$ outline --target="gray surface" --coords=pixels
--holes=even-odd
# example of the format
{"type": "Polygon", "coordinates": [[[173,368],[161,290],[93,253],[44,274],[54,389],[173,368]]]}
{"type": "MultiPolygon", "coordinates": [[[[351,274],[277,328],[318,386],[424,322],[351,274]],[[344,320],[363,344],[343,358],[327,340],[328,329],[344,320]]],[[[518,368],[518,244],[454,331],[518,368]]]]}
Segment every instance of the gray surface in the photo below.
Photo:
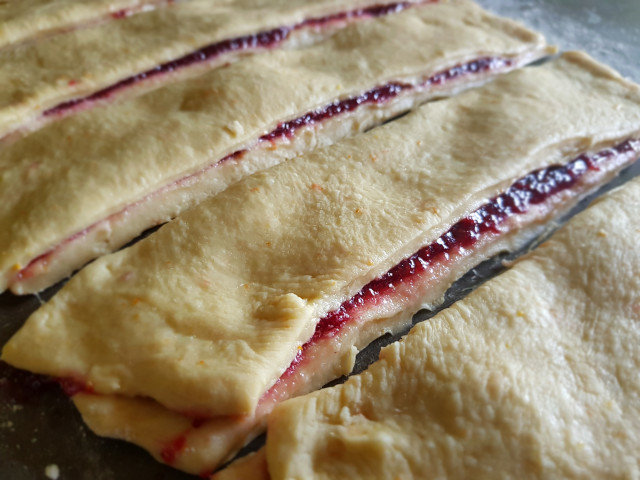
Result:
{"type": "MultiPolygon", "coordinates": [[[[120,480],[149,479],[183,479],[192,478],[156,463],[144,452],[137,447],[113,440],[99,438],[88,431],[66,397],[60,393],[55,385],[39,382],[28,376],[0,364],[0,480],[20,480],[43,479],[45,466],[55,463],[59,466],[62,480],[88,479],[116,479],[120,480]]],[[[549,40],[564,49],[584,49],[600,60],[611,65],[627,76],[640,82],[640,0],[622,0],[605,2],[594,0],[478,0],[482,5],[498,13],[520,19],[546,34],[549,40]]],[[[0,345],[5,342],[39,304],[39,299],[33,296],[20,298],[5,294],[0,296],[0,345]]],[[[477,268],[454,286],[447,296],[447,303],[454,301],[501,269],[500,258],[477,268]]],[[[359,371],[376,358],[380,346],[390,342],[392,338],[385,338],[359,355],[357,366],[359,371]]],[[[636,165],[624,173],[614,184],[618,184],[639,173],[640,165],[636,165]]],[[[432,316],[434,312],[421,312],[414,320],[421,321],[432,316]]],[[[42,300],[50,298],[57,286],[42,295],[42,300]]]]}
{"type": "Polygon", "coordinates": [[[640,0],[475,0],[482,6],[496,13],[520,20],[545,34],[549,42],[558,46],[563,50],[577,49],[586,51],[597,59],[612,66],[626,76],[640,82],[640,0]]]}

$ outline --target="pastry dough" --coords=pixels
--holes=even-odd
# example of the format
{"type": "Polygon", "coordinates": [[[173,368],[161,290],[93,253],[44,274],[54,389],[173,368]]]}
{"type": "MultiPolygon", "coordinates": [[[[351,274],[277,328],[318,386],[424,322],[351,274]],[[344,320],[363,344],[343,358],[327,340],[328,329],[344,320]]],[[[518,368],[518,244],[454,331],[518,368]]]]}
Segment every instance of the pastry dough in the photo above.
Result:
{"type": "Polygon", "coordinates": [[[375,365],[341,385],[283,403],[270,415],[266,449],[271,479],[424,478],[427,471],[430,478],[634,478],[640,476],[640,295],[640,255],[637,248],[640,240],[640,180],[636,180],[603,198],[507,272],[480,287],[468,297],[413,329],[405,339],[384,349],[375,365]]]}
{"type": "Polygon", "coordinates": [[[145,229],[168,219],[204,198],[213,195],[244,176],[382,121],[432,96],[448,94],[472,83],[483,81],[494,72],[481,72],[440,83],[408,90],[383,103],[368,102],[353,111],[302,128],[288,141],[256,141],[280,123],[391,81],[416,84],[437,72],[483,57],[497,56],[511,60],[500,69],[514,68],[548,51],[541,37],[512,22],[489,15],[471,3],[462,1],[431,5],[344,28],[327,41],[307,49],[291,51],[280,50],[254,56],[190,80],[171,85],[125,102],[79,114],[52,124],[0,150],[0,225],[6,226],[0,230],[0,291],[8,286],[17,293],[33,292],[50,285],[86,262],[129,241],[145,229]],[[212,168],[222,157],[247,148],[241,159],[230,159],[212,168]],[[44,260],[24,274],[23,269],[44,253],[44,260]],[[445,49],[434,39],[449,38],[445,49]]]}
{"type": "MultiPolygon", "coordinates": [[[[319,388],[328,382],[351,371],[356,351],[386,332],[399,333],[409,325],[413,313],[422,305],[438,305],[448,286],[470,268],[499,251],[518,247],[536,225],[561,213],[581,197],[585,190],[605,181],[621,165],[633,160],[640,147],[638,142],[626,143],[616,149],[622,153],[629,147],[635,148],[635,154],[621,155],[619,164],[607,149],[600,157],[609,159],[590,175],[581,177],[577,184],[570,172],[579,172],[589,157],[582,156],[562,168],[538,173],[514,184],[519,198],[526,193],[518,185],[532,185],[526,196],[556,188],[558,179],[563,178],[564,194],[558,192],[526,213],[521,213],[500,224],[500,234],[488,234],[479,226],[474,246],[449,254],[449,261],[444,263],[421,257],[428,265],[427,275],[414,274],[406,281],[396,284],[392,295],[386,294],[383,302],[368,302],[365,295],[357,297],[358,312],[351,312],[347,324],[328,335],[318,334],[334,321],[331,316],[326,316],[318,323],[314,336],[302,349],[300,357],[262,398],[253,414],[240,417],[219,417],[193,424],[190,418],[162,407],[150,400],[109,395],[81,394],[72,397],[88,426],[97,434],[125,439],[141,445],[158,459],[178,468],[195,473],[212,470],[236,453],[239,448],[263,429],[265,419],[278,402],[319,388]],[[540,183],[528,183],[536,177],[540,183]]],[[[465,226],[470,218],[484,218],[491,208],[482,207],[473,214],[460,221],[449,230],[455,238],[464,239],[465,226]]],[[[381,298],[380,280],[363,287],[362,292],[377,290],[373,297],[381,298]]],[[[509,195],[504,195],[486,205],[509,205],[509,195]]],[[[394,267],[384,278],[395,278],[404,268],[394,267]]],[[[500,219],[500,211],[493,209],[493,219],[500,219]]],[[[441,239],[452,238],[446,233],[441,239]]],[[[592,160],[600,155],[590,155],[592,160]]]]}
{"type": "MultiPolygon", "coordinates": [[[[166,62],[172,61],[221,41],[280,27],[290,27],[307,20],[376,4],[395,3],[387,0],[269,0],[183,0],[167,6],[114,21],[100,23],[89,28],[77,29],[37,41],[6,48],[0,51],[0,64],[6,66],[0,73],[0,137],[19,128],[36,128],[43,112],[69,99],[85,96],[115,84],[132,75],[149,71],[166,62]]],[[[83,12],[87,13],[114,2],[92,2],[96,8],[80,2],[66,8],[67,14],[83,12]]],[[[208,67],[227,63],[249,48],[236,50],[206,63],[208,67]]],[[[176,77],[176,71],[170,71],[171,75],[153,76],[154,81],[140,82],[148,90],[176,77]]],[[[313,40],[294,33],[293,45],[313,40]]],[[[35,15],[40,22],[52,17],[32,12],[24,21],[35,15]]],[[[180,76],[195,73],[193,68],[179,68],[180,76]]],[[[140,94],[140,88],[128,88],[129,95],[140,94]]],[[[326,33],[315,32],[320,38],[330,34],[330,27],[326,33]]],[[[302,30],[314,33],[313,27],[302,30]]]]}
{"type": "MultiPolygon", "coordinates": [[[[457,98],[427,106],[401,120],[307,158],[301,158],[243,182],[215,199],[209,200],[133,248],[92,265],[29,321],[25,330],[4,351],[5,358],[24,367],[33,362],[32,353],[44,356],[29,365],[56,364],[56,374],[83,377],[88,370],[101,382],[122,381],[108,376],[111,372],[131,377],[128,367],[133,362],[141,379],[150,378],[146,369],[157,361],[158,387],[182,392],[186,385],[168,386],[166,371],[183,368],[188,375],[202,373],[202,385],[218,386],[223,379],[255,386],[256,378],[233,378],[235,374],[264,374],[274,367],[273,358],[264,358],[261,365],[241,363],[224,348],[272,348],[274,353],[295,355],[297,345],[284,322],[265,322],[234,310],[234,304],[259,314],[283,298],[315,304],[316,312],[327,311],[355,290],[405,256],[442,234],[450,225],[524,173],[554,161],[563,163],[589,148],[596,150],[631,135],[638,126],[638,89],[577,53],[551,65],[526,71],[457,98]],[[208,373],[199,359],[169,358],[177,347],[188,356],[199,349],[217,369],[208,373]],[[181,291],[177,301],[162,302],[172,284],[181,291]],[[111,352],[118,356],[114,365],[81,365],[86,362],[102,362],[111,352]],[[58,359],[45,346],[64,342],[58,359]],[[170,329],[185,327],[201,338],[189,337],[187,330],[172,333],[170,329]],[[549,84],[561,87],[555,95],[548,96],[549,84]],[[445,139],[429,123],[444,126],[445,139]],[[182,258],[180,267],[172,267],[170,258],[182,258]],[[210,350],[215,342],[226,346],[218,352],[210,350]],[[493,138],[511,140],[499,148],[493,138]],[[512,133],[514,122],[528,126],[512,133]],[[568,117],[555,117],[555,109],[562,109],[568,117]],[[488,122],[492,130],[468,127],[484,125],[488,122]],[[297,245],[293,258],[289,245],[297,245]],[[281,211],[284,204],[297,208],[281,211]],[[585,118],[579,124],[568,118],[585,118]],[[206,312],[225,312],[226,317],[206,312]],[[231,210],[241,217],[228,217],[231,210]],[[282,336],[274,329],[284,327],[282,336]]],[[[116,396],[78,394],[73,398],[89,426],[99,434],[124,438],[144,446],[159,459],[196,474],[214,468],[258,432],[275,401],[309,391],[352,369],[353,345],[359,348],[387,330],[399,330],[421,303],[436,304],[449,284],[478,262],[510,243],[504,232],[487,249],[475,247],[447,268],[433,270],[421,289],[409,293],[420,298],[389,301],[363,315],[370,321],[318,347],[317,360],[300,365],[292,389],[285,384],[282,395],[261,395],[257,409],[242,417],[218,417],[193,427],[190,416],[171,411],[149,399],[125,397],[135,391],[116,396]]],[[[535,217],[522,218],[510,226],[515,231],[545,218],[581,194],[576,188],[568,197],[559,197],[535,217]]],[[[593,179],[597,183],[607,180],[619,165],[601,167],[593,179]]],[[[306,322],[317,323],[318,314],[290,323],[293,328],[306,328],[306,322]]],[[[270,309],[266,311],[284,319],[293,309],[270,309]]],[[[192,404],[174,408],[191,415],[200,409],[192,404]]],[[[91,389],[103,389],[90,378],[91,389]]],[[[192,391],[187,401],[204,393],[192,391]]],[[[229,398],[228,404],[236,407],[238,399],[229,398]]],[[[210,405],[221,406],[220,397],[210,405]]]]}
{"type": "Polygon", "coordinates": [[[116,18],[134,13],[144,8],[152,8],[155,4],[168,3],[172,0],[43,0],[11,0],[0,3],[0,48],[10,44],[60,31],[72,29],[87,23],[92,23],[111,16],[116,18]]]}
{"type": "Polygon", "coordinates": [[[405,117],[370,132],[255,175],[189,210],[148,238],[127,249],[97,261],[79,273],[50,302],[37,311],[3,349],[3,359],[16,366],[49,375],[79,378],[97,393],[150,397],[173,410],[198,415],[252,414],[262,396],[294,359],[299,346],[310,338],[320,317],[354,295],[361,287],[446,231],[450,226],[527,172],[636,135],[640,129],[640,97],[637,87],[580,54],[570,54],[546,66],[515,72],[477,90],[425,106],[405,117]]]}
{"type": "Polygon", "coordinates": [[[266,462],[266,455],[264,449],[261,449],[256,452],[251,453],[243,457],[235,462],[227,468],[212,476],[210,480],[270,480],[266,462]]]}

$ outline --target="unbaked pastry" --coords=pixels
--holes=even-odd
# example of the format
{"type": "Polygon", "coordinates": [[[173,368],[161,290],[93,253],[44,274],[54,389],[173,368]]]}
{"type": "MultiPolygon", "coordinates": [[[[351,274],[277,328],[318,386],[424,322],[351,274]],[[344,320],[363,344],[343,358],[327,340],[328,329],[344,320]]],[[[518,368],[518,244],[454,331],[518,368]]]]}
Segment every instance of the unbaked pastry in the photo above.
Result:
{"type": "MultiPolygon", "coordinates": [[[[640,474],[640,319],[640,253],[640,180],[636,180],[599,200],[526,258],[448,309],[414,328],[405,339],[382,350],[378,361],[362,374],[349,379],[345,384],[285,402],[275,409],[269,419],[266,452],[271,480],[308,479],[528,478],[637,478],[640,474]]],[[[260,453],[251,460],[257,466],[260,453]]]]}
{"type": "Polygon", "coordinates": [[[270,480],[266,459],[266,454],[263,447],[257,451],[250,453],[235,461],[226,468],[221,470],[212,476],[210,480],[270,480]]]}
{"type": "Polygon", "coordinates": [[[10,44],[41,37],[58,32],[71,30],[87,24],[92,24],[107,19],[119,19],[139,12],[143,10],[148,11],[158,5],[170,3],[174,0],[8,0],[0,3],[0,48],[10,44]]]}
{"type": "MultiPolygon", "coordinates": [[[[5,67],[0,72],[0,138],[11,132],[35,130],[47,122],[116,98],[128,98],[165,84],[196,75],[214,67],[228,63],[241,55],[260,50],[303,45],[329,36],[333,31],[357,20],[395,13],[416,5],[429,4],[431,0],[400,1],[382,0],[224,0],[181,0],[146,12],[69,31],[50,37],[0,50],[0,63],[5,67]]],[[[67,10],[80,11],[92,10],[90,6],[77,2],[67,10]]],[[[30,15],[37,15],[40,20],[50,17],[37,10],[30,15]]],[[[104,8],[110,2],[100,2],[104,8]]]]}
{"type": "Polygon", "coordinates": [[[0,149],[0,290],[10,287],[15,293],[28,293],[47,287],[93,258],[116,249],[149,227],[168,220],[183,210],[249,174],[371,126],[436,95],[446,95],[532,60],[548,51],[542,37],[510,21],[494,17],[468,1],[464,0],[416,8],[372,21],[352,23],[326,41],[306,49],[273,51],[250,57],[192,79],[158,89],[131,100],[65,118],[0,149]],[[449,38],[443,49],[440,39],[449,38]]]}
{"type": "Polygon", "coordinates": [[[165,463],[196,473],[214,468],[260,430],[273,405],[293,395],[303,394],[352,369],[355,351],[386,331],[400,331],[421,306],[438,304],[447,287],[473,265],[502,249],[520,244],[534,227],[564,210],[584,194],[639,157],[640,97],[639,88],[581,54],[573,53],[544,66],[511,73],[482,88],[424,106],[405,117],[341,143],[257,174],[191,209],[132,247],[97,261],[75,276],[51,301],[35,313],[3,349],[3,359],[18,367],[75,380],[74,399],[86,421],[96,432],[137,442],[165,463]]]}

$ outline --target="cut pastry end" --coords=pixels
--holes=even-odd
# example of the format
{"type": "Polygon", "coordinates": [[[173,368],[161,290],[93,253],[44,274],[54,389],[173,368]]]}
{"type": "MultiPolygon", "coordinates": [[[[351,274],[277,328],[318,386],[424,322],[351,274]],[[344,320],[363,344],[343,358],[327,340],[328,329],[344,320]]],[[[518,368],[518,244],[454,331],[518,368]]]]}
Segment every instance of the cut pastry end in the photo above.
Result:
{"type": "MultiPolygon", "coordinates": [[[[419,309],[439,304],[449,286],[472,267],[500,252],[520,248],[546,228],[547,222],[566,212],[587,194],[610,179],[640,156],[640,139],[627,139],[593,153],[581,155],[563,165],[553,165],[533,172],[517,180],[502,193],[494,197],[455,224],[435,241],[419,250],[364,287],[337,309],[325,315],[318,323],[313,337],[300,348],[297,356],[286,371],[261,399],[253,416],[234,418],[218,417],[193,423],[183,420],[187,426],[176,436],[162,441],[131,429],[115,429],[111,416],[114,412],[94,407],[110,398],[91,394],[78,395],[76,403],[86,423],[100,435],[121,438],[141,445],[160,461],[189,472],[202,474],[214,470],[264,429],[266,418],[277,404],[287,399],[317,390],[328,382],[351,372],[357,351],[386,333],[399,334],[411,325],[411,318],[419,309]]],[[[120,398],[116,401],[135,405],[137,400],[120,398]]],[[[68,393],[83,392],[81,385],[68,393]]],[[[139,413],[143,415],[150,410],[143,407],[139,413]]]]}
{"type": "Polygon", "coordinates": [[[253,142],[196,171],[170,183],[134,203],[125,206],[103,219],[69,236],[33,258],[15,263],[0,279],[0,291],[9,288],[14,294],[25,294],[38,292],[54,284],[93,259],[115,250],[133,239],[148,228],[170,220],[182,211],[219,192],[247,175],[272,166],[307,151],[333,143],[342,138],[367,129],[404,112],[429,99],[455,94],[462,90],[482,84],[492,77],[521,67],[554,52],[554,47],[539,45],[523,54],[506,56],[487,56],[463,61],[437,72],[390,82],[353,96],[338,100],[293,119],[279,123],[276,127],[253,142]]]}

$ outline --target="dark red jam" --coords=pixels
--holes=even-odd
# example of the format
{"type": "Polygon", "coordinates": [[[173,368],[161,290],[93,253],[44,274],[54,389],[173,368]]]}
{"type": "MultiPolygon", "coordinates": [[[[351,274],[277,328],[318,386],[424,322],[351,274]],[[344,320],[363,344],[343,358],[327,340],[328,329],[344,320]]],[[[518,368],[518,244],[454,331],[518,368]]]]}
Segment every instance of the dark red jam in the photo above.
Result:
{"type": "Polygon", "coordinates": [[[274,141],[280,139],[293,137],[297,130],[345,113],[354,111],[362,105],[369,104],[382,104],[394,98],[404,91],[411,90],[415,88],[442,84],[468,74],[477,74],[508,67],[512,64],[511,60],[497,57],[486,57],[452,67],[435,74],[417,86],[405,83],[391,83],[372,89],[357,96],[338,101],[308,113],[293,120],[279,124],[274,130],[260,137],[260,141],[274,141]]]}
{"type": "Polygon", "coordinates": [[[111,17],[116,20],[125,18],[131,15],[132,11],[128,9],[124,9],[111,13],[111,17]]]}
{"type": "MultiPolygon", "coordinates": [[[[324,26],[338,21],[381,16],[399,12],[414,5],[414,2],[397,2],[386,5],[379,5],[307,20],[295,25],[275,28],[270,30],[238,37],[211,44],[177,59],[164,63],[144,72],[126,78],[112,85],[98,91],[88,96],[74,99],[61,103],[43,112],[44,116],[58,115],[87,104],[108,99],[115,93],[144,81],[196,64],[212,60],[225,54],[239,51],[272,48],[286,40],[292,32],[303,28],[324,26]]],[[[117,12],[113,15],[128,15],[125,10],[124,13],[117,12]]]]}
{"type": "Polygon", "coordinates": [[[291,374],[302,360],[306,349],[320,340],[335,337],[357,311],[363,307],[376,305],[406,282],[411,282],[416,278],[428,271],[433,264],[447,261],[462,249],[471,248],[483,234],[491,233],[496,234],[500,233],[500,226],[510,217],[528,212],[532,206],[541,204],[554,195],[574,187],[581,177],[589,171],[598,171],[603,163],[616,157],[624,155],[638,155],[640,151],[640,140],[628,140],[616,146],[590,155],[585,153],[564,165],[555,165],[532,172],[518,180],[503,193],[493,198],[472,213],[455,224],[438,239],[404,260],[380,277],[371,281],[350,299],[346,301],[337,309],[327,314],[320,320],[312,337],[302,348],[283,376],[291,374]]]}
{"type": "Polygon", "coordinates": [[[78,394],[82,393],[91,394],[95,393],[94,389],[89,385],[87,385],[84,381],[69,377],[67,378],[60,378],[56,380],[64,392],[67,396],[72,397],[78,394]]]}
{"type": "Polygon", "coordinates": [[[162,459],[166,464],[170,465],[174,464],[177,458],[186,446],[187,439],[185,435],[181,435],[172,441],[164,448],[162,450],[160,455],[162,459]]]}

